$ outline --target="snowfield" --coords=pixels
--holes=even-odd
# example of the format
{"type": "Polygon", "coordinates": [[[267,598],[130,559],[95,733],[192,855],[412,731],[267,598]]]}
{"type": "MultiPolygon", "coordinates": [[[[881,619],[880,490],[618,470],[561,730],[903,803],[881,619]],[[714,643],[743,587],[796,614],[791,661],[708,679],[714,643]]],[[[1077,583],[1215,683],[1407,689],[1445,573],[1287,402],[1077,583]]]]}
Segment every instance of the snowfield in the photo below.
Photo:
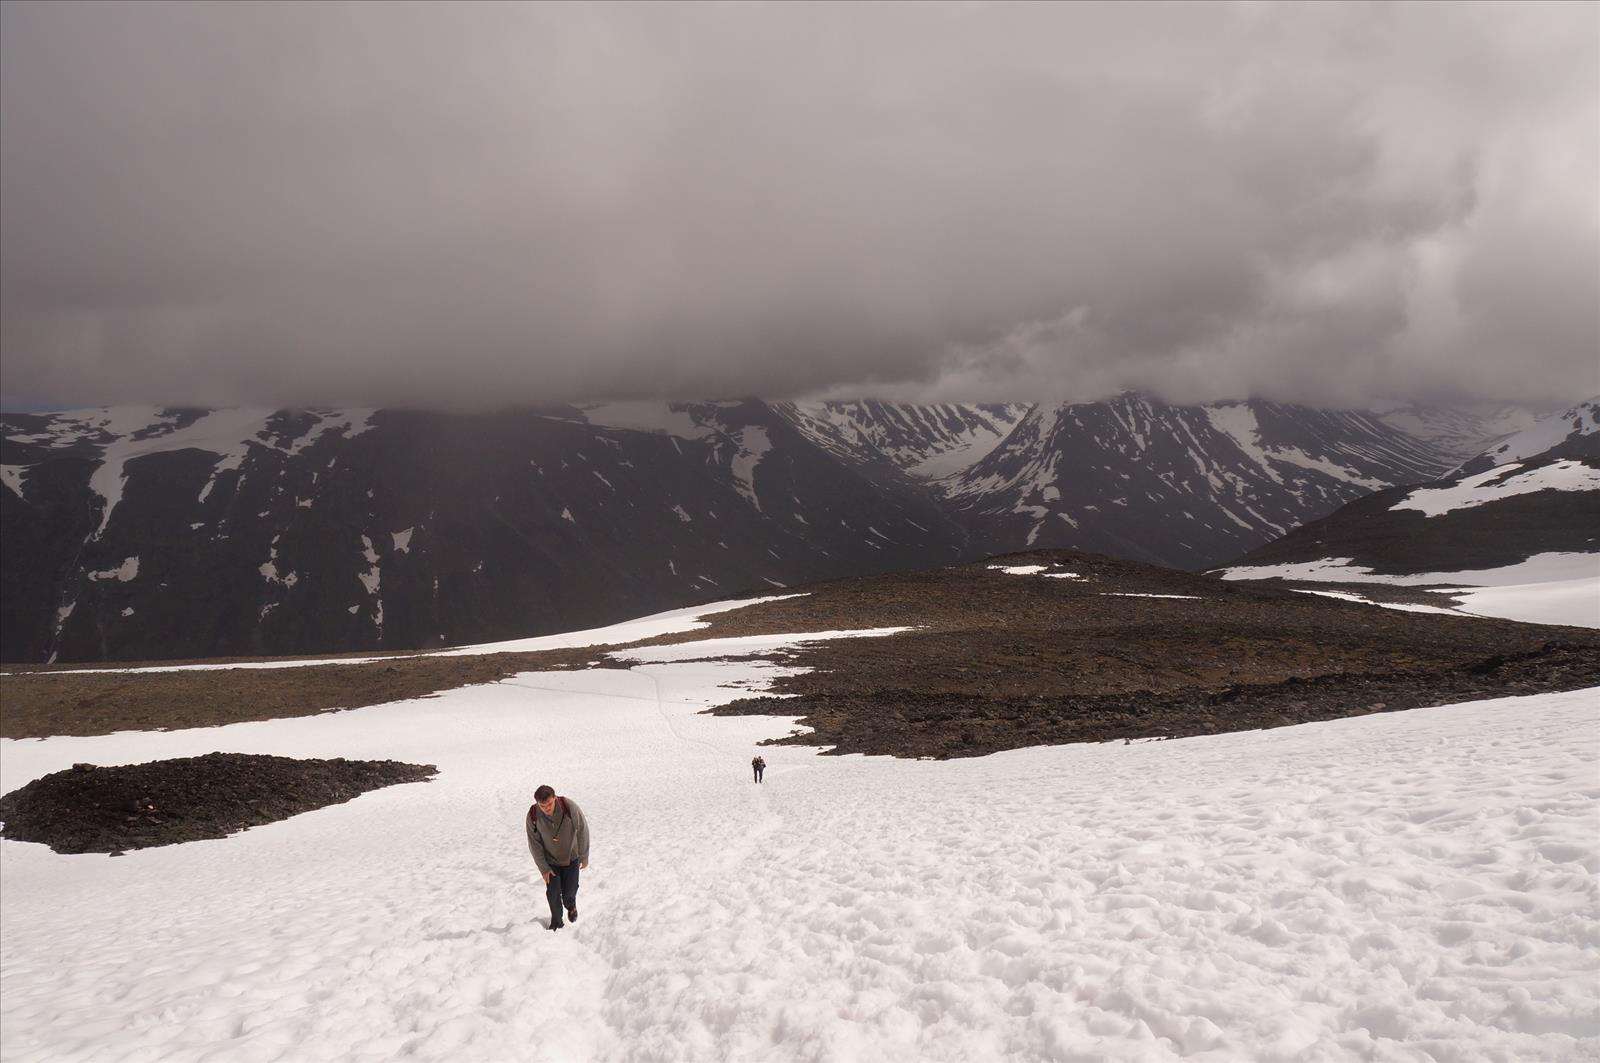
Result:
{"type": "MultiPolygon", "coordinates": [[[[1464,615],[1480,615],[1536,623],[1600,627],[1600,553],[1539,553],[1521,562],[1501,568],[1386,576],[1354,564],[1350,558],[1327,558],[1313,561],[1259,566],[1238,566],[1220,571],[1221,578],[1231,580],[1272,578],[1339,583],[1376,583],[1444,588],[1457,599],[1457,611],[1464,615]]],[[[1335,593],[1329,596],[1365,601],[1360,595],[1335,593]]],[[[1383,607],[1417,609],[1388,603],[1370,602],[1383,607]]]]}
{"type": "MultiPolygon", "coordinates": [[[[221,840],[107,856],[60,856],[39,845],[0,840],[0,1052],[7,1061],[506,1060],[1577,1060],[1600,1054],[1600,691],[1542,695],[1188,740],[1038,748],[946,763],[819,755],[813,748],[766,747],[767,783],[752,785],[748,765],[759,740],[789,733],[791,719],[699,716],[698,709],[760,688],[783,667],[751,658],[726,661],[662,660],[622,669],[533,674],[418,701],[216,729],[0,742],[5,790],[78,761],[111,764],[222,751],[435,762],[441,774],[221,840]],[[595,837],[575,924],[552,935],[520,821],[542,781],[583,804],[595,837]]],[[[718,654],[771,649],[765,638],[718,654]]]]}

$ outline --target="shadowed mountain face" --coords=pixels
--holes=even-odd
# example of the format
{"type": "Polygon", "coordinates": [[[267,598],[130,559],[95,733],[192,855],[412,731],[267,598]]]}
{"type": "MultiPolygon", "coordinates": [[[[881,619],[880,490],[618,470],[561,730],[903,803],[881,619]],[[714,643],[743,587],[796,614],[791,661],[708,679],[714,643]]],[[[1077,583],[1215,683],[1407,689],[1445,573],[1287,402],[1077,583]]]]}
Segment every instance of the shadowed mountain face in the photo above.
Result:
{"type": "Polygon", "coordinates": [[[1593,554],[1600,569],[1600,401],[1591,400],[1512,435],[1442,479],[1424,485],[1386,489],[1355,500],[1330,515],[1254,549],[1232,563],[1239,566],[1284,565],[1343,557],[1382,576],[1502,568],[1549,552],[1593,554]]]}
{"type": "Polygon", "coordinates": [[[882,480],[819,449],[761,403],[701,407],[697,436],[588,425],[579,413],[456,416],[406,412],[166,412],[157,416],[92,413],[68,430],[61,419],[9,417],[5,463],[26,468],[4,498],[4,657],[9,660],[131,659],[417,647],[583,628],[676,605],[827,576],[945,563],[958,558],[964,537],[931,494],[882,480]]]}
{"type": "Polygon", "coordinates": [[[572,630],[687,604],[818,579],[934,566],[1035,545],[1069,546],[1196,569],[1234,555],[1367,490],[1435,477],[1452,459],[1366,416],[1260,403],[1175,408],[1126,396],[1113,402],[1046,410],[1009,406],[908,407],[885,404],[643,403],[461,415],[394,410],[293,411],[118,409],[6,416],[0,453],[1,657],[9,661],[123,660],[416,648],[572,630]]]}

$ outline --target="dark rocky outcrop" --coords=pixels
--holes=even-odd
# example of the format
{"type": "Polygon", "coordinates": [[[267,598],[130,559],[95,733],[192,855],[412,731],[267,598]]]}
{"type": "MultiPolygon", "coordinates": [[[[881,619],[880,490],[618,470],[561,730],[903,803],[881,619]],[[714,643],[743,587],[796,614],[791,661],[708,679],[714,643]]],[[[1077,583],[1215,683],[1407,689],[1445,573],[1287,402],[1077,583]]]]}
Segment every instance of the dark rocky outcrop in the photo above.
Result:
{"type": "Polygon", "coordinates": [[[392,785],[426,780],[438,773],[436,767],[388,761],[310,760],[273,756],[215,752],[202,756],[122,766],[79,765],[41,777],[0,798],[0,818],[5,838],[43,843],[59,853],[112,853],[203,839],[214,839],[354,798],[364,792],[392,785]]]}

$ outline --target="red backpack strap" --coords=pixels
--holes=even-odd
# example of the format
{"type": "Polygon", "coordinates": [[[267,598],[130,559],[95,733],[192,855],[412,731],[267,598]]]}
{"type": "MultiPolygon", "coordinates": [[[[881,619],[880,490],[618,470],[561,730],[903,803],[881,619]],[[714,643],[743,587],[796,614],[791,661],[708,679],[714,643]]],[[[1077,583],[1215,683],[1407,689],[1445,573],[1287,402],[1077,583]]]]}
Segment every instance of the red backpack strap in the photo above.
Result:
{"type": "MultiPolygon", "coordinates": [[[[565,814],[570,815],[570,810],[567,799],[563,796],[558,796],[557,801],[565,814]]],[[[538,810],[538,803],[536,802],[530,806],[528,813],[529,817],[536,817],[538,810]]]]}

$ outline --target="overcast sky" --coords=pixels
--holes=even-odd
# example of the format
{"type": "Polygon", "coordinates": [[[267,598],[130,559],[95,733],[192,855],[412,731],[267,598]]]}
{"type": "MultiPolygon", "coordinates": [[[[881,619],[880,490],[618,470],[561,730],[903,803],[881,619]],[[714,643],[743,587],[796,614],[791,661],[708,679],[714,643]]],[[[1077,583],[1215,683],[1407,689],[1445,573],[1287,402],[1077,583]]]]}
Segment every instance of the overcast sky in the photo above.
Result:
{"type": "Polygon", "coordinates": [[[1092,398],[1129,387],[1189,400],[1250,394],[1333,404],[1380,397],[1559,401],[1600,391],[1600,8],[1592,4],[883,5],[62,4],[5,3],[0,20],[0,395],[7,408],[113,403],[478,405],[596,398],[837,395],[929,400],[1092,398]]]}

